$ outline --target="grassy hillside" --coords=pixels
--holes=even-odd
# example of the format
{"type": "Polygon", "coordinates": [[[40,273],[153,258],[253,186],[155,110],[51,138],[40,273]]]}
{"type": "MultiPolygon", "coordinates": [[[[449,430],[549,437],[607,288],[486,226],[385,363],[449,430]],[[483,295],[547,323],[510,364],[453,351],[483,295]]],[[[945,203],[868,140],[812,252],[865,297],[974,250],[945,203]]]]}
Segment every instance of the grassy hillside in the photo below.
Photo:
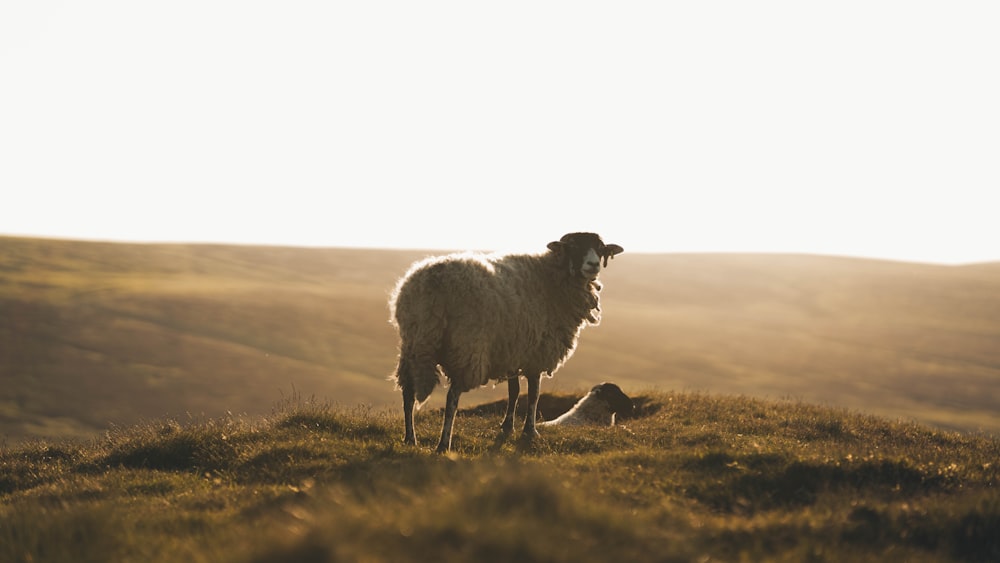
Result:
{"type": "Polygon", "coordinates": [[[656,381],[666,388],[697,389],[771,397],[795,396],[813,402],[852,407],[892,417],[907,417],[949,428],[1000,430],[1000,275],[994,265],[952,267],[816,256],[718,255],[636,256],[626,266],[608,273],[608,310],[600,330],[590,333],[574,362],[597,361],[606,348],[629,351],[615,359],[628,362],[626,369],[612,368],[613,377],[624,380],[629,373],[642,374],[633,384],[656,381]]]}
{"type": "Polygon", "coordinates": [[[337,252],[216,246],[128,245],[0,238],[0,369],[13,383],[0,388],[0,432],[11,436],[92,435],[110,423],[129,424],[144,418],[191,413],[266,412],[278,392],[290,393],[295,388],[353,401],[374,401],[386,397],[390,389],[384,380],[393,367],[396,337],[387,322],[386,299],[391,281],[417,254],[341,250],[337,252]]]}
{"type": "MultiPolygon", "coordinates": [[[[386,299],[397,277],[426,252],[184,245],[133,245],[8,238],[0,239],[0,438],[96,436],[111,424],[128,425],[150,418],[266,413],[276,395],[297,392],[350,404],[396,407],[400,399],[385,380],[394,367],[397,338],[387,319],[386,299]]],[[[945,267],[825,257],[746,255],[649,255],[625,253],[606,270],[602,326],[585,330],[577,354],[543,389],[569,393],[609,379],[633,394],[647,390],[700,390],[775,398],[790,397],[894,417],[911,418],[945,428],[1000,432],[1000,269],[996,264],[945,267]]],[[[463,406],[502,398],[505,389],[486,389],[463,396],[463,406]]],[[[431,406],[442,404],[444,392],[433,395],[431,406]]]]}
{"type": "MultiPolygon", "coordinates": [[[[430,454],[441,411],[420,411],[416,422],[422,449],[401,445],[401,422],[395,412],[290,401],[265,418],[232,417],[200,421],[160,421],[115,431],[96,442],[32,443],[0,448],[0,561],[278,562],[283,561],[692,561],[725,560],[825,561],[996,561],[1000,556],[999,441],[799,403],[685,393],[650,393],[637,396],[637,415],[615,428],[546,428],[536,443],[496,442],[500,403],[459,411],[452,456],[430,454]]],[[[542,408],[556,414],[576,397],[543,395],[542,408]]]]}

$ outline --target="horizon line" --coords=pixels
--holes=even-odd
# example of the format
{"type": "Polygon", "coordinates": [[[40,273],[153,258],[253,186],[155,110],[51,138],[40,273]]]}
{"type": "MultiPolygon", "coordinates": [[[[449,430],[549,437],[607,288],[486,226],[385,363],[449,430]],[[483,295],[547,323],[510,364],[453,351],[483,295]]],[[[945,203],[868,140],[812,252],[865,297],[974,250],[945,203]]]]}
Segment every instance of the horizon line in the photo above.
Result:
{"type": "MultiPolygon", "coordinates": [[[[532,250],[470,248],[436,246],[390,246],[371,244],[334,244],[320,243],[316,244],[302,243],[184,239],[138,239],[87,237],[74,237],[0,232],[0,238],[105,244],[164,246],[220,246],[300,249],[309,250],[362,250],[441,253],[468,252],[496,253],[511,252],[533,253],[532,250]]],[[[625,249],[627,254],[658,255],[707,255],[730,256],[796,256],[891,262],[953,267],[974,266],[1000,263],[1000,258],[967,261],[919,260],[882,255],[794,250],[748,250],[690,249],[652,250],[648,249],[632,250],[625,249]]]]}

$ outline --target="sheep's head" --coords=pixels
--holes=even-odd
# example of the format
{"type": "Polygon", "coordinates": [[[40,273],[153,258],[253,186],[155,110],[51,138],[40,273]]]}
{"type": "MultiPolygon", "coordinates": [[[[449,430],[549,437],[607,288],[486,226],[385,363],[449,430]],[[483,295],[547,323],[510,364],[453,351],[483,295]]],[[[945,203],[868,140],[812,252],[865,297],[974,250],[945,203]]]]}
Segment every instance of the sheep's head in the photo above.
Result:
{"type": "Polygon", "coordinates": [[[559,241],[555,241],[548,244],[548,249],[562,258],[564,264],[568,266],[571,277],[577,275],[589,280],[596,280],[602,267],[607,267],[608,260],[623,252],[623,248],[616,244],[605,244],[599,235],[592,233],[571,233],[562,237],[559,241]]]}
{"type": "Polygon", "coordinates": [[[620,387],[613,383],[605,382],[592,388],[591,393],[600,398],[607,403],[611,412],[620,415],[631,415],[634,410],[634,405],[631,399],[622,391],[620,387]]]}

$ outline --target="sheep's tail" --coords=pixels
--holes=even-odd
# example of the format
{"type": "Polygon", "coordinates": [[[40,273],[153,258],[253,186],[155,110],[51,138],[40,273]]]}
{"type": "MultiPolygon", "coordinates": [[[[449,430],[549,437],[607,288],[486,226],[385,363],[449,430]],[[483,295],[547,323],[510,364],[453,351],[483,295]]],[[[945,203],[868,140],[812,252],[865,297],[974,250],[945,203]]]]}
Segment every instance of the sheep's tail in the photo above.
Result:
{"type": "Polygon", "coordinates": [[[426,316],[427,321],[415,327],[410,323],[397,323],[400,329],[401,343],[399,358],[395,374],[396,385],[403,391],[404,397],[413,396],[418,406],[425,401],[439,383],[440,368],[438,366],[437,355],[434,351],[440,347],[444,338],[445,326],[443,322],[434,322],[434,317],[426,316]]]}
{"type": "Polygon", "coordinates": [[[425,402],[439,382],[439,374],[437,365],[431,360],[421,360],[401,353],[395,373],[395,380],[398,388],[403,390],[404,396],[411,392],[414,396],[418,407],[425,402]]]}
{"type": "Polygon", "coordinates": [[[432,271],[418,263],[399,283],[390,299],[390,321],[397,327],[400,337],[400,354],[395,376],[396,384],[403,392],[404,397],[413,396],[418,404],[423,403],[430,395],[439,382],[438,354],[446,339],[447,325],[442,290],[434,282],[432,271]]]}

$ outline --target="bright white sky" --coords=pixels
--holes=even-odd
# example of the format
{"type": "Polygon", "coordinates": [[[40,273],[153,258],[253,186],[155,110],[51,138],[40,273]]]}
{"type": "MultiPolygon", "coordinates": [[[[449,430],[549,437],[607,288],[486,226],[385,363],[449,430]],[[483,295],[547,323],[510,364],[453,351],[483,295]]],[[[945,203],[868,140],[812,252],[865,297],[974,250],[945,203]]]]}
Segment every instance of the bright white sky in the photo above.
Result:
{"type": "Polygon", "coordinates": [[[235,242],[300,245],[543,250],[547,242],[569,231],[592,230],[632,251],[750,251],[825,253],[949,263],[1000,260],[1000,3],[993,1],[861,1],[519,2],[430,1],[288,2],[173,0],[169,2],[11,0],[0,6],[0,233],[114,240],[235,242]]]}

